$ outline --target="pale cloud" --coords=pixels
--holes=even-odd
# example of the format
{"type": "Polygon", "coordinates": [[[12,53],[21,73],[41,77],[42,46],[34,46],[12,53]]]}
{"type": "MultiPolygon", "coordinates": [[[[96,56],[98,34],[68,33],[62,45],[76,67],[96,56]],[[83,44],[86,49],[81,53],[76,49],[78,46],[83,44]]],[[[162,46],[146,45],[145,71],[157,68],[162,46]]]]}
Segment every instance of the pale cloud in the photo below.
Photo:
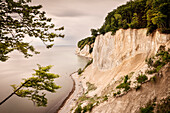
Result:
{"type": "Polygon", "coordinates": [[[60,38],[56,39],[55,44],[60,45],[76,45],[78,41],[88,36],[90,36],[90,29],[93,28],[100,28],[104,21],[104,19],[110,11],[121,5],[126,3],[126,2],[130,0],[33,0],[33,4],[41,4],[43,7],[42,11],[43,10],[47,12],[47,16],[52,18],[54,23],[58,26],[60,27],[64,25],[65,29],[63,33],[65,34],[65,38],[63,39],[60,38]]]}

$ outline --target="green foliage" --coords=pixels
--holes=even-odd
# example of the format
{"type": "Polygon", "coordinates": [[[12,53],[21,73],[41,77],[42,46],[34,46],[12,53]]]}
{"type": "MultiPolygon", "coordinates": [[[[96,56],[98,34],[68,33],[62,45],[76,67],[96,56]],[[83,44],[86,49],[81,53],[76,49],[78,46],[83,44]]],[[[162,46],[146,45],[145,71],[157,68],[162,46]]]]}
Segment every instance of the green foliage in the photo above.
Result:
{"type": "Polygon", "coordinates": [[[87,92],[94,90],[98,89],[97,88],[95,85],[90,83],[91,82],[86,82],[86,84],[88,88],[87,87],[87,92]]]}
{"type": "Polygon", "coordinates": [[[113,93],[113,96],[116,96],[117,94],[118,93],[113,93]]]}
{"type": "Polygon", "coordinates": [[[124,78],[124,83],[127,83],[128,79],[129,79],[127,74],[124,78]]]}
{"type": "Polygon", "coordinates": [[[139,19],[138,18],[137,13],[134,13],[134,16],[132,17],[132,21],[129,25],[129,27],[133,29],[134,28],[138,28],[139,24],[138,26],[139,22],[138,24],[139,19]]]}
{"type": "Polygon", "coordinates": [[[128,91],[130,88],[130,83],[122,83],[116,87],[117,89],[122,88],[124,88],[124,91],[128,91]]]}
{"type": "Polygon", "coordinates": [[[154,99],[149,101],[145,106],[146,107],[141,107],[140,109],[140,113],[155,113],[153,111],[156,105],[155,102],[156,102],[156,98],[154,98],[154,99]]]}
{"type": "Polygon", "coordinates": [[[91,59],[91,61],[90,59],[84,68],[86,68],[91,64],[93,63],[93,59],[91,59]]]}
{"type": "Polygon", "coordinates": [[[137,85],[136,87],[136,91],[138,91],[141,87],[141,85],[137,85]]]}
{"type": "Polygon", "coordinates": [[[134,29],[143,28],[148,28],[148,30],[147,34],[149,34],[153,32],[154,30],[158,29],[164,33],[168,33],[170,32],[169,27],[170,27],[169,20],[170,12],[169,14],[168,8],[170,4],[168,1],[169,0],[157,0],[153,1],[149,0],[137,0],[128,2],[124,5],[120,6],[116,9],[115,9],[111,12],[109,12],[102,27],[99,29],[99,33],[101,34],[105,34],[105,33],[110,31],[114,34],[117,30],[121,28],[125,29],[129,28],[129,27],[134,29]]]}
{"type": "Polygon", "coordinates": [[[161,100],[156,103],[158,104],[154,103],[156,102],[156,98],[151,101],[148,102],[145,107],[140,108],[140,113],[155,113],[153,112],[158,113],[169,113],[170,111],[169,104],[170,106],[170,98],[168,95],[166,98],[162,99],[161,100]]]}
{"type": "Polygon", "coordinates": [[[106,94],[103,98],[103,101],[107,101],[108,100],[108,96],[106,94]]]}
{"type": "Polygon", "coordinates": [[[146,81],[147,79],[148,81],[148,77],[144,74],[140,74],[136,79],[137,79],[138,83],[142,83],[146,81]]]}
{"type": "Polygon", "coordinates": [[[160,47],[156,55],[155,54],[155,59],[153,58],[149,58],[149,61],[146,61],[148,65],[148,67],[153,68],[149,70],[147,70],[148,75],[149,74],[151,74],[159,72],[160,69],[169,62],[170,62],[170,55],[168,51],[165,51],[165,47],[164,46],[160,46],[160,47]]]}
{"type": "Polygon", "coordinates": [[[78,71],[78,75],[81,75],[87,67],[91,64],[92,64],[93,60],[92,58],[91,60],[89,60],[85,67],[83,69],[79,68],[78,71]]]}
{"type": "Polygon", "coordinates": [[[168,96],[165,98],[160,100],[158,104],[158,101],[156,105],[155,103],[157,101],[155,100],[154,99],[152,103],[151,101],[147,103],[145,107],[140,108],[140,113],[155,113],[153,112],[160,113],[169,113],[170,111],[169,104],[170,106],[170,97],[168,96]]]}
{"type": "Polygon", "coordinates": [[[15,94],[20,97],[26,97],[30,100],[31,100],[38,106],[46,106],[47,104],[47,98],[45,96],[46,94],[42,91],[47,91],[53,93],[57,90],[55,89],[59,89],[60,87],[55,84],[54,79],[59,77],[59,75],[51,73],[49,73],[49,69],[50,70],[52,66],[51,65],[44,67],[43,67],[39,65],[38,66],[38,70],[34,70],[35,72],[36,73],[32,74],[34,76],[27,79],[24,79],[24,82],[17,86],[15,85],[10,85],[12,86],[14,91],[16,91],[15,94]]]}
{"type": "Polygon", "coordinates": [[[96,96],[96,94],[93,98],[91,97],[87,97],[86,94],[84,94],[80,97],[79,98],[77,102],[78,105],[74,112],[75,113],[82,113],[91,112],[92,108],[97,105],[98,105],[99,101],[96,101],[100,99],[101,98],[96,96]],[[82,104],[85,100],[87,104],[87,105],[82,108],[81,104],[82,104]]]}
{"type": "Polygon", "coordinates": [[[153,112],[154,108],[152,105],[150,105],[144,108],[139,109],[142,111],[139,113],[155,113],[153,112]]]}
{"type": "Polygon", "coordinates": [[[44,11],[39,11],[42,7],[41,5],[33,6],[30,5],[31,0],[0,0],[0,49],[0,61],[5,61],[9,58],[8,53],[9,53],[15,50],[19,51],[24,54],[25,57],[27,58],[31,56],[33,55],[31,54],[38,54],[38,53],[32,45],[24,40],[25,36],[39,38],[46,46],[48,48],[52,47],[53,44],[51,44],[54,40],[55,37],[64,37],[64,35],[55,33],[54,30],[63,30],[65,28],[63,27],[56,29],[55,29],[55,25],[51,23],[51,18],[47,18],[44,11]]]}
{"type": "Polygon", "coordinates": [[[78,70],[78,75],[81,75],[84,71],[84,69],[83,71],[80,67],[78,70]]]}
{"type": "Polygon", "coordinates": [[[85,45],[89,45],[89,53],[92,53],[93,49],[93,47],[91,46],[95,41],[96,37],[98,34],[98,30],[94,29],[91,29],[91,35],[93,36],[89,37],[88,37],[79,41],[77,45],[78,47],[78,49],[79,47],[81,51],[85,46],[85,45]]]}
{"type": "Polygon", "coordinates": [[[147,63],[150,68],[153,64],[153,61],[150,57],[148,61],[146,60],[147,63]]]}
{"type": "Polygon", "coordinates": [[[157,72],[156,69],[152,69],[154,70],[149,70],[145,71],[149,74],[152,74],[157,72]]]}
{"type": "Polygon", "coordinates": [[[90,48],[89,51],[90,54],[93,50],[93,47],[91,47],[91,43],[92,45],[95,41],[95,38],[97,37],[93,36],[92,37],[88,37],[79,41],[77,47],[78,45],[78,49],[79,47],[81,51],[83,49],[85,45],[89,45],[90,48]]]}
{"type": "Polygon", "coordinates": [[[77,105],[79,106],[76,108],[74,113],[81,113],[82,109],[81,105],[77,105]]]}
{"type": "Polygon", "coordinates": [[[83,107],[83,113],[85,113],[89,111],[90,112],[94,106],[93,105],[92,103],[89,103],[87,106],[83,107]]]}
{"type": "Polygon", "coordinates": [[[170,111],[170,106],[169,108],[170,104],[170,97],[169,96],[166,98],[161,100],[161,103],[157,105],[157,109],[156,112],[159,113],[169,113],[170,111]]]}
{"type": "Polygon", "coordinates": [[[120,89],[121,89],[121,88],[125,90],[123,91],[128,91],[130,88],[130,82],[131,81],[127,82],[128,80],[128,76],[127,74],[124,78],[124,82],[120,84],[115,88],[120,89]]]}
{"type": "MultiPolygon", "coordinates": [[[[96,99],[97,99],[95,95],[94,98],[87,97],[86,94],[84,94],[80,97],[79,98],[77,102],[78,102],[78,105],[74,112],[75,113],[85,113],[89,111],[90,112],[94,106],[94,103],[96,103],[96,99]],[[87,101],[89,103],[87,105],[82,108],[81,105],[83,101],[87,101]]],[[[97,103],[99,103],[98,101],[97,103]]]]}
{"type": "MultiPolygon", "coordinates": [[[[91,45],[95,41],[95,37],[98,35],[103,34],[103,35],[108,32],[112,32],[112,36],[113,35],[117,32],[116,31],[122,28],[124,29],[133,28],[131,29],[147,28],[147,35],[152,33],[157,29],[162,33],[170,33],[170,24],[169,20],[170,14],[169,10],[170,2],[168,2],[168,0],[136,0],[128,2],[124,5],[122,5],[110,12],[108,14],[105,19],[105,21],[103,25],[98,29],[91,29],[91,31],[92,37],[88,37],[78,42],[78,46],[81,50],[87,43],[87,45],[91,45]]],[[[91,53],[93,50],[91,47],[89,52],[91,53]]]]}
{"type": "Polygon", "coordinates": [[[120,89],[117,93],[118,95],[122,93],[121,92],[120,89]]]}
{"type": "Polygon", "coordinates": [[[87,97],[84,93],[83,95],[79,97],[78,101],[81,102],[82,102],[89,99],[89,97],[87,97]]]}
{"type": "Polygon", "coordinates": [[[154,77],[151,77],[151,81],[156,82],[157,77],[156,76],[152,76],[154,77]]]}
{"type": "Polygon", "coordinates": [[[121,92],[120,90],[115,93],[113,93],[113,96],[116,96],[122,93],[121,92]]]}
{"type": "Polygon", "coordinates": [[[91,29],[91,35],[95,37],[98,35],[98,31],[95,29],[91,29]]]}
{"type": "Polygon", "coordinates": [[[167,15],[165,15],[160,12],[153,14],[154,17],[151,19],[153,24],[158,26],[158,28],[165,28],[166,24],[166,21],[165,21],[167,17],[167,15]]]}
{"type": "Polygon", "coordinates": [[[94,106],[93,105],[92,103],[88,103],[88,105],[83,107],[82,109],[81,104],[81,102],[75,110],[74,113],[85,113],[89,111],[90,112],[94,106]]]}

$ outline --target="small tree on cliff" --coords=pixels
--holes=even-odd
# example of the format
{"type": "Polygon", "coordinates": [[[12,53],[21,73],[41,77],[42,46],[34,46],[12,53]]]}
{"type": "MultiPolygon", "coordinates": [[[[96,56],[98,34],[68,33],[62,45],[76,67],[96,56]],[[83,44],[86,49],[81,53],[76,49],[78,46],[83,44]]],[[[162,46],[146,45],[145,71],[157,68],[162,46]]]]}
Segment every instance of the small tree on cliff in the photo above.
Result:
{"type": "MultiPolygon", "coordinates": [[[[47,18],[44,11],[39,11],[42,7],[41,5],[33,6],[30,5],[31,0],[0,0],[0,61],[4,62],[5,61],[9,59],[8,53],[9,53],[15,50],[20,51],[26,58],[30,57],[34,54],[38,54],[39,52],[35,50],[35,48],[28,42],[24,41],[25,37],[25,36],[39,38],[44,43],[47,48],[51,48],[53,46],[52,42],[53,42],[55,37],[63,37],[65,36],[61,34],[57,34],[53,31],[61,30],[65,29],[63,28],[65,27],[55,28],[55,25],[51,23],[51,18],[47,18]]],[[[20,97],[26,97],[33,101],[37,106],[46,106],[47,104],[47,98],[46,100],[45,95],[46,94],[41,91],[44,90],[54,93],[56,89],[61,88],[54,83],[54,79],[60,77],[57,75],[52,73],[48,73],[51,67],[52,66],[42,67],[38,65],[39,69],[35,70],[35,74],[33,74],[33,77],[23,80],[25,81],[18,86],[12,85],[14,92],[1,102],[0,105],[4,103],[7,100],[14,94],[20,97]]]]}

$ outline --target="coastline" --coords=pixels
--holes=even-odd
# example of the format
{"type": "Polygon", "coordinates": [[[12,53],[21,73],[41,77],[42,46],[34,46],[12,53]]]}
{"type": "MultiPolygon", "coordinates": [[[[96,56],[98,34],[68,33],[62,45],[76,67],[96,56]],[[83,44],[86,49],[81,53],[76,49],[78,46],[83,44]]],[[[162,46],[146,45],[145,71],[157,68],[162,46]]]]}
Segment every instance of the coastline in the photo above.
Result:
{"type": "MultiPolygon", "coordinates": [[[[75,106],[72,104],[75,104],[75,102],[79,97],[80,96],[83,94],[84,90],[82,82],[79,77],[81,76],[78,75],[78,71],[76,71],[72,73],[71,72],[70,76],[73,82],[73,86],[72,89],[68,95],[64,100],[57,110],[56,109],[56,113],[66,113],[70,112],[71,108],[71,106],[75,106]],[[76,91],[77,90],[79,91],[76,91]]],[[[83,57],[88,59],[92,59],[92,57],[79,54],[76,50],[76,53],[75,54],[80,57],[83,57]]]]}
{"type": "Polygon", "coordinates": [[[56,111],[56,113],[66,113],[70,112],[70,111],[72,107],[75,102],[75,100],[77,100],[80,94],[81,95],[83,93],[83,89],[80,79],[79,81],[79,76],[76,70],[75,72],[71,73],[70,76],[73,81],[73,87],[71,91],[59,107],[56,111]]]}
{"type": "Polygon", "coordinates": [[[56,113],[60,113],[58,112],[63,108],[67,101],[74,92],[75,90],[75,81],[72,76],[72,74],[74,74],[78,72],[76,71],[72,73],[71,72],[70,76],[73,81],[73,87],[71,91],[62,103],[56,111],[56,113]]]}

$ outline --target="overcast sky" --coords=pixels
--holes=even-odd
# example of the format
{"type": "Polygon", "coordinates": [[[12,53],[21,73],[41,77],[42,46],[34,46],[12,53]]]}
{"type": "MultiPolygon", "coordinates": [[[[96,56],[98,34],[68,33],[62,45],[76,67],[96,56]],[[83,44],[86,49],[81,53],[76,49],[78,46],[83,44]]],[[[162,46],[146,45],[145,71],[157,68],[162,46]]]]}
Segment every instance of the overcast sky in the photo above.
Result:
{"type": "MultiPolygon", "coordinates": [[[[90,36],[90,29],[93,28],[100,28],[104,22],[104,18],[107,16],[108,12],[109,12],[121,5],[126,3],[126,2],[130,0],[33,0],[33,4],[36,5],[40,4],[43,6],[42,10],[44,10],[47,14],[48,17],[52,18],[53,23],[57,26],[64,26],[65,28],[66,29],[62,32],[65,34],[65,38],[63,39],[59,38],[55,40],[55,45],[76,45],[78,41],[89,36],[90,36]]],[[[34,42],[35,43],[36,42],[37,43],[36,39],[34,42]]]]}

